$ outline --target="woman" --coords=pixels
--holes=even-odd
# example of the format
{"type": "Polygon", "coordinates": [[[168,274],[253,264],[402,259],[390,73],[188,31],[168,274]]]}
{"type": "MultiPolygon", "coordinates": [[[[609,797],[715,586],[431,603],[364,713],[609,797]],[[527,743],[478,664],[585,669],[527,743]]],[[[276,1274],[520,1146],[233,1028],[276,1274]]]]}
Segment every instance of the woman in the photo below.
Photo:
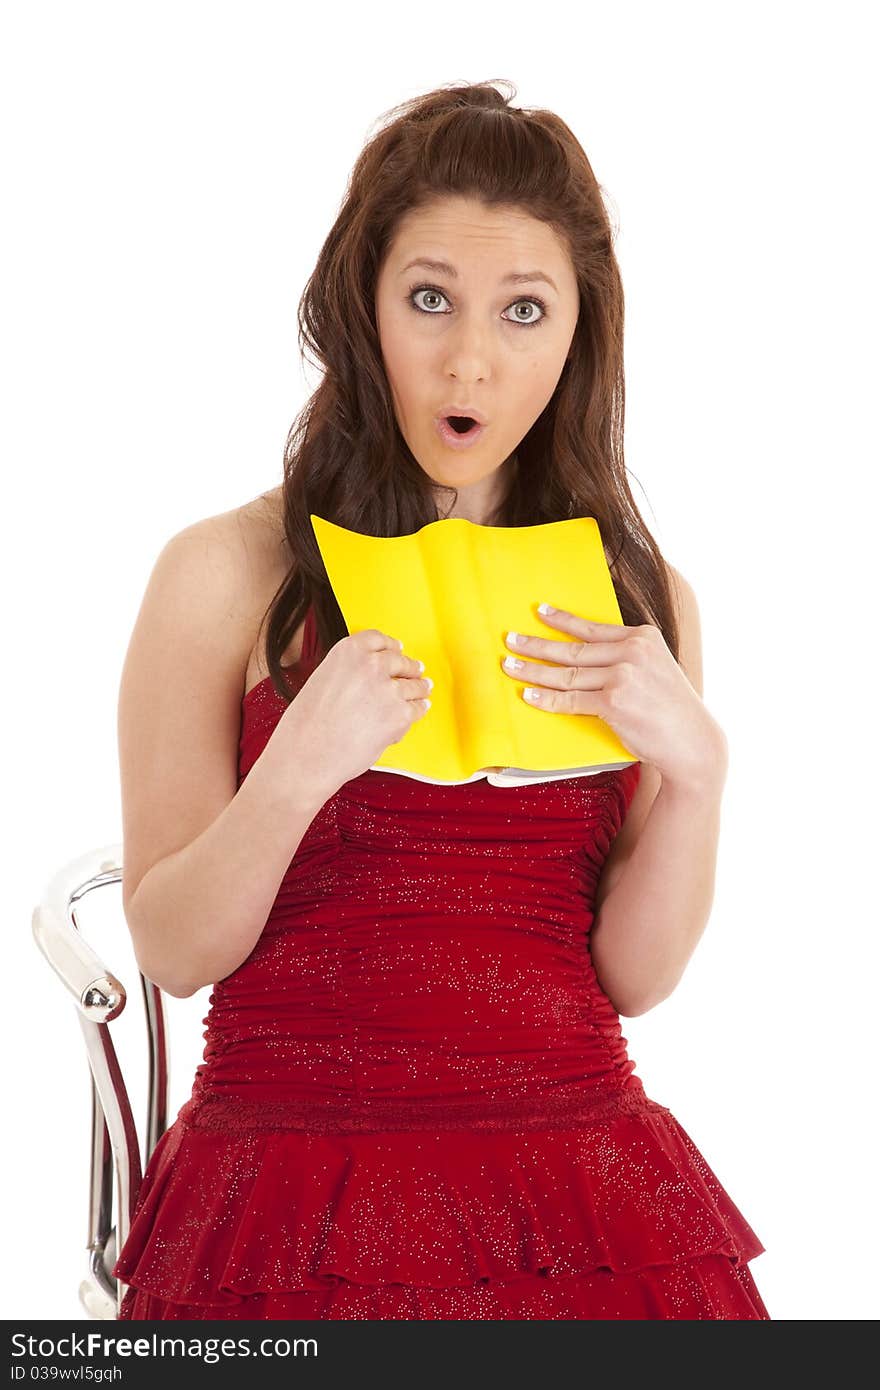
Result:
{"type": "Polygon", "coordinates": [[[698,615],[692,589],[662,558],[629,493],[623,461],[623,293],[600,189],[578,141],[555,114],[517,109],[492,84],[444,88],[398,107],[360,155],[345,201],[302,299],[300,329],[326,371],[289,442],[279,492],[184,530],[157,560],[126,657],[119,707],[125,854],[124,906],[143,973],[179,997],[213,982],[205,1052],[189,1099],[152,1153],[115,1272],[126,1284],[122,1318],[409,1319],[767,1319],[748,1264],[764,1247],[681,1126],[636,1078],[619,1023],[667,998],[682,975],[710,912],[726,755],[725,735],[702,704],[698,615]],[[542,711],[601,715],[640,761],[616,771],[525,786],[431,785],[370,766],[427,711],[431,673],[388,632],[347,633],[314,540],[310,511],[365,535],[407,535],[445,515],[506,527],[596,517],[625,623],[621,628],[557,611],[510,651],[522,665],[503,668],[542,711]],[[446,416],[477,417],[459,444],[446,416]]]}

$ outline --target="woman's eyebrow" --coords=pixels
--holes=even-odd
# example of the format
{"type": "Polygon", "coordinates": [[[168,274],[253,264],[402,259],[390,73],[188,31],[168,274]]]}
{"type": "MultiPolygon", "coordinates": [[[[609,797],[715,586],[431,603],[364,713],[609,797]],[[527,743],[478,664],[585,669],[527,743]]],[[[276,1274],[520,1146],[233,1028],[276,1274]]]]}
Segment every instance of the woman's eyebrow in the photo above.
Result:
{"type": "MultiPolygon", "coordinates": [[[[449,263],[442,260],[434,260],[427,258],[418,258],[409,262],[401,269],[400,274],[416,266],[424,267],[437,273],[445,274],[451,278],[458,278],[458,271],[449,263]]],[[[525,272],[511,272],[501,278],[500,283],[520,283],[539,280],[547,283],[558,293],[557,287],[552,279],[545,273],[539,270],[525,272]]]]}

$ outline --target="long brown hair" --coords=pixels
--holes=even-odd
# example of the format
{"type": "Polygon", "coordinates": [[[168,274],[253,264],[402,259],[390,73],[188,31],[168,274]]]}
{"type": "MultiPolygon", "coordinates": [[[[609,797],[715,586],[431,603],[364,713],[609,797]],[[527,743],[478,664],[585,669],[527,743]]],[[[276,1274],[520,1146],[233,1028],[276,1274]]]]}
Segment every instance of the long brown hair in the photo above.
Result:
{"type": "Polygon", "coordinates": [[[309,518],[311,512],[361,534],[388,537],[411,534],[439,518],[436,486],[414,458],[398,428],[381,352],[375,316],[375,286],[384,255],[404,214],[447,194],[475,197],[488,207],[518,208],[550,225],[568,248],[580,288],[579,317],[569,355],[551,400],[516,448],[510,486],[490,524],[505,526],[533,525],[583,516],[596,518],[625,624],[656,623],[678,660],[678,628],[668,569],[634,502],[624,468],[623,288],[602,191],[582,147],[566,123],[549,110],[511,106],[516,87],[506,97],[492,83],[450,84],[391,108],[356,161],[340,211],[324,243],[298,306],[299,343],[324,367],[324,376],[291,427],[284,451],[283,523],[293,565],[265,611],[267,665],[275,690],[287,703],[292,695],[283,674],[282,656],[313,603],[320,649],[325,652],[349,631],[331,588],[309,518]]]}

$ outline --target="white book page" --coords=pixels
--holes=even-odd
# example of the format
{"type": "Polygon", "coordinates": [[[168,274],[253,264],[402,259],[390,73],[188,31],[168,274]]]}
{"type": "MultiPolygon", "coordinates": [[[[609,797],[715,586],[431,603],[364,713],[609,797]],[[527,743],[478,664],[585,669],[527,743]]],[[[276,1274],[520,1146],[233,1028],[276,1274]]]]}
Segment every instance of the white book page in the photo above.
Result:
{"type": "Polygon", "coordinates": [[[481,769],[468,778],[447,781],[400,769],[374,766],[369,770],[393,773],[433,785],[463,785],[485,778],[492,785],[501,786],[529,784],[597,774],[627,767],[631,763],[623,761],[569,769],[547,771],[498,766],[481,769]]]}

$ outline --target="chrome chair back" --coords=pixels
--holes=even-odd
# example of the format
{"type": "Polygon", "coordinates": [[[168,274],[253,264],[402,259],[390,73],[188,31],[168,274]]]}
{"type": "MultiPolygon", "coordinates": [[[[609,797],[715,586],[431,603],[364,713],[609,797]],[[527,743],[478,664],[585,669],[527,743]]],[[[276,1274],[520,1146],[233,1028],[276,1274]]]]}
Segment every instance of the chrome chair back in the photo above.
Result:
{"type": "Polygon", "coordinates": [[[91,1078],[92,1112],[87,1272],[79,1287],[80,1303],[91,1317],[116,1320],[126,1286],[111,1273],[128,1233],[143,1175],[149,1157],[167,1126],[168,1090],[168,1030],[164,996],[160,988],[138,971],[145,1013],[148,1047],[147,1114],[142,1155],[131,1104],[110,1027],[126,1007],[127,991],[117,976],[109,970],[81,933],[78,916],[87,897],[98,889],[122,883],[122,845],[113,845],[86,853],[66,865],[52,877],[32,917],[32,930],[40,951],[73,998],[86,1045],[91,1078]]]}

